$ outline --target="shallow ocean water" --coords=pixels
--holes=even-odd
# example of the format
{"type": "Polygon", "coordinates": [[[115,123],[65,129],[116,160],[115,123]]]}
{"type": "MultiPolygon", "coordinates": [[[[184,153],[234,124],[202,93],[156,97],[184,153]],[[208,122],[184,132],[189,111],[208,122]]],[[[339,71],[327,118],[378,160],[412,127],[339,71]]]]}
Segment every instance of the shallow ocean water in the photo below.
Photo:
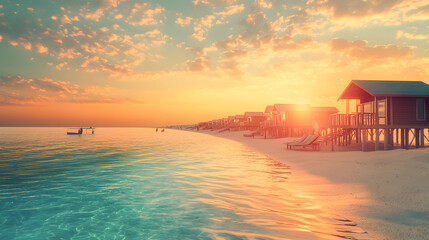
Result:
{"type": "Polygon", "coordinates": [[[326,212],[314,197],[306,195],[288,181],[293,171],[286,165],[273,160],[266,156],[252,151],[240,143],[204,134],[166,129],[163,134],[150,128],[98,128],[94,135],[68,136],[65,128],[0,128],[0,239],[367,239],[367,235],[352,222],[326,212]]]}

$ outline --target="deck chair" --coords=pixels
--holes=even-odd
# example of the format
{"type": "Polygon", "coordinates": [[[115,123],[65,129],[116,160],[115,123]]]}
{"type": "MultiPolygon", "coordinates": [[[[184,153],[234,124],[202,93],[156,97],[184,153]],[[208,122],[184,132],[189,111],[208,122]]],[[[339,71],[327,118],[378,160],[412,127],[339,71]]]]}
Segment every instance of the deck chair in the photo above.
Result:
{"type": "Polygon", "coordinates": [[[297,140],[289,142],[285,142],[284,144],[299,143],[305,140],[308,136],[309,135],[303,135],[302,137],[297,140]]]}
{"type": "Polygon", "coordinates": [[[291,148],[296,147],[298,146],[304,148],[308,147],[312,147],[314,150],[314,146],[316,146],[312,144],[318,139],[318,135],[309,135],[305,140],[300,143],[298,143],[292,144],[292,143],[287,145],[288,149],[293,149],[291,148]]]}

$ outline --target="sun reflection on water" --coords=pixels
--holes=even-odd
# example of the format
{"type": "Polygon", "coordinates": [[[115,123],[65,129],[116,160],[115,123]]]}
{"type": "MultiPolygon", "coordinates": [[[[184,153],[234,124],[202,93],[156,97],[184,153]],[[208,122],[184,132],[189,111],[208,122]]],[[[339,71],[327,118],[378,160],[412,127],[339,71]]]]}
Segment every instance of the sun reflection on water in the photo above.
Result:
{"type": "Polygon", "coordinates": [[[0,157],[0,211],[9,213],[0,215],[4,230],[0,232],[1,239],[11,239],[15,237],[87,237],[91,234],[97,238],[132,237],[159,239],[352,239],[368,239],[366,233],[351,221],[339,218],[324,210],[320,204],[320,200],[302,191],[287,180],[291,177],[291,168],[264,155],[252,151],[239,143],[202,134],[168,130],[163,133],[156,133],[151,129],[98,129],[96,135],[78,137],[65,135],[62,129],[34,129],[1,129],[0,142],[1,150],[0,157]]]}

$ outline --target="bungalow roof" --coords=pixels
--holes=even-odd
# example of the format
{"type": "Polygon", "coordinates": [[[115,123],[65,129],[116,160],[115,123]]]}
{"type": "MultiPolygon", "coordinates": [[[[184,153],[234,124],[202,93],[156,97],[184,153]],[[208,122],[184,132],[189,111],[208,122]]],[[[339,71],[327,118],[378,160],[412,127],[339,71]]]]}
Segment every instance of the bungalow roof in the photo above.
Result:
{"type": "Polygon", "coordinates": [[[267,105],[265,109],[264,113],[269,113],[273,111],[274,107],[273,105],[267,105]]]}
{"type": "Polygon", "coordinates": [[[391,81],[369,80],[352,80],[349,84],[344,90],[338,99],[360,99],[369,97],[380,96],[420,96],[429,97],[429,85],[421,81],[391,81]]]}
{"type": "Polygon", "coordinates": [[[275,111],[284,112],[301,111],[309,111],[311,107],[307,104],[274,104],[273,109],[275,111]]]}
{"type": "Polygon", "coordinates": [[[265,114],[262,112],[245,112],[244,116],[245,118],[250,117],[265,117],[265,114]]]}

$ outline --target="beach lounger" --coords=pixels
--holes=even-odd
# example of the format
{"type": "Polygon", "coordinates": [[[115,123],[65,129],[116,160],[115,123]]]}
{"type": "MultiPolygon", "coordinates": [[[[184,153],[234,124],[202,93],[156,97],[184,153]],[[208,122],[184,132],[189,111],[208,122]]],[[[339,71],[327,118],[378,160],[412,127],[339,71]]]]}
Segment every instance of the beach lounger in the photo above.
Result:
{"type": "Polygon", "coordinates": [[[294,141],[288,142],[283,143],[285,144],[300,143],[304,141],[308,136],[309,135],[303,135],[300,139],[294,141]]]}
{"type": "Polygon", "coordinates": [[[303,148],[310,147],[314,150],[318,150],[319,144],[315,142],[318,138],[318,135],[309,135],[306,139],[299,143],[293,143],[287,144],[287,148],[292,150],[294,146],[295,147],[301,147],[303,148]]]}
{"type": "Polygon", "coordinates": [[[247,134],[243,134],[244,137],[253,137],[254,138],[256,136],[263,136],[261,132],[257,131],[255,132],[254,132],[247,134]]]}

